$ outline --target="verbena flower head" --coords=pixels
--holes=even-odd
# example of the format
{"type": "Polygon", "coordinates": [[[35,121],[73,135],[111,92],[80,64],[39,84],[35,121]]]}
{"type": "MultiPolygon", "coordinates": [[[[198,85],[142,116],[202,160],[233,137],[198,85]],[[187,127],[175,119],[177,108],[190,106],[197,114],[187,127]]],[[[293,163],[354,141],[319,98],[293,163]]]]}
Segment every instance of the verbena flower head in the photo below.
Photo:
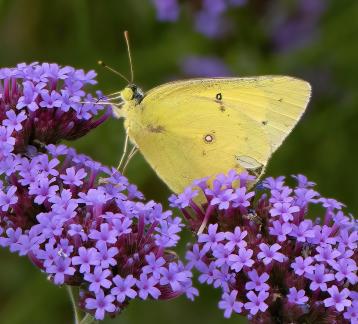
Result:
{"type": "Polygon", "coordinates": [[[182,194],[170,198],[171,205],[181,209],[191,229],[198,233],[197,241],[187,253],[188,266],[200,272],[199,281],[221,289],[222,297],[218,307],[224,311],[224,317],[229,317],[236,313],[247,316],[251,323],[316,323],[314,322],[356,323],[358,319],[357,268],[358,257],[357,250],[358,241],[357,222],[343,213],[342,209],[343,205],[335,200],[325,198],[313,189],[314,184],[301,175],[294,177],[298,183],[295,187],[289,187],[285,182],[284,177],[266,179],[254,189],[252,185],[254,178],[247,173],[238,174],[231,170],[228,175],[219,175],[209,184],[208,179],[198,180],[182,194]]]}
{"type": "Polygon", "coordinates": [[[15,154],[0,191],[0,245],[19,255],[27,255],[36,266],[49,275],[50,280],[59,285],[64,284],[81,287],[81,305],[86,311],[94,313],[97,319],[103,319],[106,314],[114,315],[122,310],[133,298],[148,299],[169,299],[185,293],[192,299],[198,293],[192,286],[191,273],[169,249],[177,245],[179,234],[183,225],[178,217],[173,217],[170,211],[163,211],[162,206],[152,201],[142,203],[143,195],[116,170],[105,167],[86,156],[77,154],[74,150],[63,145],[56,146],[52,144],[45,147],[48,153],[34,152],[31,158],[15,154]]]}
{"type": "Polygon", "coordinates": [[[13,68],[0,68],[0,152],[2,161],[10,152],[17,153],[25,153],[29,145],[37,147],[52,143],[57,143],[61,140],[70,140],[78,138],[84,135],[89,131],[99,125],[110,116],[111,111],[107,110],[101,117],[94,119],[105,106],[96,104],[97,100],[85,91],[86,86],[95,84],[96,73],[92,71],[87,72],[68,66],[62,67],[57,64],[44,63],[40,64],[35,62],[30,64],[22,63],[13,68]]]}

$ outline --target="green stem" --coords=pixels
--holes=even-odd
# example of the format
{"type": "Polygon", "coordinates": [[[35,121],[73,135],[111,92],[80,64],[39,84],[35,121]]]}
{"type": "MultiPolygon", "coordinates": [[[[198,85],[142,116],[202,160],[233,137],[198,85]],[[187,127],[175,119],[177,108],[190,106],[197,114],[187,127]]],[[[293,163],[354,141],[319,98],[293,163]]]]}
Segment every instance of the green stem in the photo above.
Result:
{"type": "Polygon", "coordinates": [[[74,316],[74,323],[76,324],[80,324],[81,321],[80,318],[79,310],[77,306],[74,294],[74,288],[70,286],[67,286],[67,290],[70,297],[70,298],[72,305],[74,316]]]}

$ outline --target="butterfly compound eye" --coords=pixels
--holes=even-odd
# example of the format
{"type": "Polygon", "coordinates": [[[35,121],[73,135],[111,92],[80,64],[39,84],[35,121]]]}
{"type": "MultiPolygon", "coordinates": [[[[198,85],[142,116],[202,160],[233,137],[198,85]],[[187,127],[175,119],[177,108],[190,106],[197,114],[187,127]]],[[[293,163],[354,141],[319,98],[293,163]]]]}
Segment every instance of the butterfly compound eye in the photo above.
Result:
{"type": "Polygon", "coordinates": [[[133,97],[134,93],[132,89],[128,87],[126,87],[121,93],[122,97],[125,101],[129,101],[133,99],[133,97]]]}

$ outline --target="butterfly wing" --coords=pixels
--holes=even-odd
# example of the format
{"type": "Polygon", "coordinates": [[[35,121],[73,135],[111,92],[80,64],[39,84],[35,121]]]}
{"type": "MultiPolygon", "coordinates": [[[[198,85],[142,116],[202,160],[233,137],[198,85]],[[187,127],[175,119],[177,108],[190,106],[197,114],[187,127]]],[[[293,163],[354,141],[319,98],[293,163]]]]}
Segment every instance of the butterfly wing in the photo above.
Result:
{"type": "Polygon", "coordinates": [[[248,169],[260,172],[266,165],[270,157],[297,123],[307,106],[311,91],[308,83],[295,78],[280,76],[266,76],[263,77],[184,80],[165,84],[155,88],[147,93],[140,105],[134,106],[128,111],[126,124],[128,133],[131,139],[138,147],[148,162],[173,191],[180,192],[194,179],[226,172],[230,169],[241,171],[248,169]]]}

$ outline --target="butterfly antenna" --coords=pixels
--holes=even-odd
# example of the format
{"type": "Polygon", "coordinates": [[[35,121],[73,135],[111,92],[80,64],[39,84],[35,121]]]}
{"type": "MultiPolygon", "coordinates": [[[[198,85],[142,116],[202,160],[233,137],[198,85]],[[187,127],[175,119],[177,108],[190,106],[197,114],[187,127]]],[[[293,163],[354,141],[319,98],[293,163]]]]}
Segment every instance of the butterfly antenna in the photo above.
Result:
{"type": "Polygon", "coordinates": [[[111,67],[107,65],[107,64],[100,60],[99,62],[98,60],[98,64],[105,68],[106,69],[110,71],[124,79],[127,83],[131,83],[123,74],[117,71],[111,67]]]}
{"type": "Polygon", "coordinates": [[[129,62],[131,73],[131,83],[133,83],[134,79],[134,74],[132,58],[131,54],[129,38],[129,34],[127,30],[126,32],[125,30],[124,35],[127,47],[129,62]]]}

